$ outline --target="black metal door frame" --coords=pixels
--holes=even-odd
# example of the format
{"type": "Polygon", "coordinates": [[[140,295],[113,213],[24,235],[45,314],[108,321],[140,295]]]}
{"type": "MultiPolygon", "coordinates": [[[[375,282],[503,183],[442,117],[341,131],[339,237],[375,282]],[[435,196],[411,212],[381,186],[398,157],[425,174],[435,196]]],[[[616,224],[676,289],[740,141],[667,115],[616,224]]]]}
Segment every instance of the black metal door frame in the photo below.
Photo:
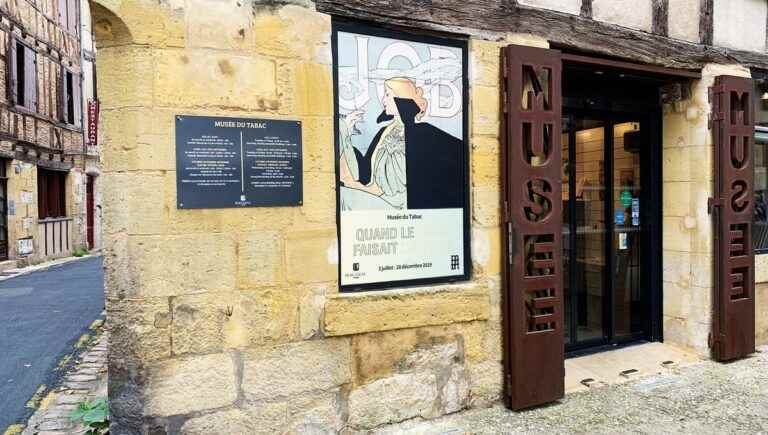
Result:
{"type": "MultiPolygon", "coordinates": [[[[615,346],[641,340],[658,341],[662,340],[662,295],[661,250],[662,199],[661,160],[662,127],[660,110],[620,112],[614,110],[578,109],[563,107],[563,118],[568,118],[569,152],[569,208],[575,204],[575,138],[576,132],[572,118],[581,117],[603,121],[604,135],[604,146],[605,198],[604,215],[606,236],[604,245],[605,265],[602,278],[605,285],[603,301],[603,338],[576,342],[576,318],[577,300],[573,292],[570,299],[571,317],[568,325],[570,341],[566,343],[566,351],[570,354],[588,349],[599,350],[606,346],[615,346]],[[643,230],[650,237],[642,237],[641,256],[641,270],[649,272],[641,274],[641,289],[650,289],[645,298],[644,332],[622,337],[616,337],[614,306],[614,276],[613,271],[615,254],[614,239],[615,222],[612,197],[614,185],[613,166],[614,143],[612,131],[615,124],[635,120],[650,129],[653,141],[649,152],[641,154],[641,219],[643,230]]],[[[575,291],[577,276],[574,272],[576,251],[576,215],[571,208],[569,212],[569,243],[570,248],[569,288],[575,291]]]]}

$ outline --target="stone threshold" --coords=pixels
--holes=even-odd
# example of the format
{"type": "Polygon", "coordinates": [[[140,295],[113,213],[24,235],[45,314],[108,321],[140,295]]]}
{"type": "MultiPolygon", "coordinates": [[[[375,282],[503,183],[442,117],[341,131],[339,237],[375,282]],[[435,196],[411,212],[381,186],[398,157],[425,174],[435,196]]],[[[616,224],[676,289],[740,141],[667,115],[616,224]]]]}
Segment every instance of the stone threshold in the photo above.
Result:
{"type": "Polygon", "coordinates": [[[678,367],[694,364],[704,360],[697,355],[665,343],[655,342],[632,345],[579,357],[565,359],[565,390],[566,394],[609,385],[613,385],[644,377],[666,373],[678,367]]]}

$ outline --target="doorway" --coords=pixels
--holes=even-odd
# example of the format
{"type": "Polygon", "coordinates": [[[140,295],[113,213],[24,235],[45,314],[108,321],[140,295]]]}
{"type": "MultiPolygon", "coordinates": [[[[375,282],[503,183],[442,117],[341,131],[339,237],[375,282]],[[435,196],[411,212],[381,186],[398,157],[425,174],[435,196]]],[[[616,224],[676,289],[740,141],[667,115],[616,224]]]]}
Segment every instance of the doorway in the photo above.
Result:
{"type": "Polygon", "coordinates": [[[661,340],[661,108],[659,102],[660,79],[627,74],[620,70],[571,67],[564,67],[562,135],[562,233],[564,336],[566,352],[575,352],[638,341],[661,340]]]}
{"type": "Polygon", "coordinates": [[[0,261],[4,261],[9,259],[8,226],[8,181],[6,169],[8,161],[2,158],[0,161],[0,261]]]}
{"type": "Polygon", "coordinates": [[[88,174],[86,185],[86,212],[87,238],[88,250],[93,250],[95,246],[94,228],[95,222],[95,213],[94,190],[95,178],[88,174]]]}
{"type": "Polygon", "coordinates": [[[653,146],[652,123],[646,114],[620,114],[596,111],[566,111],[563,121],[562,145],[563,175],[562,187],[564,292],[565,320],[564,336],[567,350],[647,339],[651,339],[651,296],[653,285],[650,272],[651,268],[653,207],[647,206],[651,204],[652,181],[650,164],[653,146]]]}

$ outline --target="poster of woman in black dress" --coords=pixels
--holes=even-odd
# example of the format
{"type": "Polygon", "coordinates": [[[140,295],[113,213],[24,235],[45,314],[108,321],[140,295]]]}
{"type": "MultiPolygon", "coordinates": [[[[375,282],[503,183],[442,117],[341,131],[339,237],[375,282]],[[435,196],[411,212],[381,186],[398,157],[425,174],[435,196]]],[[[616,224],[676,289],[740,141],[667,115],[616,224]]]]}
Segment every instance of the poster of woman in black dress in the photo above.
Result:
{"type": "Polygon", "coordinates": [[[381,126],[364,154],[352,144],[351,136],[364,113],[360,111],[351,112],[343,121],[339,166],[340,172],[342,210],[381,209],[419,209],[458,208],[463,205],[463,180],[459,177],[448,177],[439,175],[461,174],[463,141],[422,120],[430,105],[423,95],[423,89],[416,86],[412,80],[402,77],[396,77],[385,81],[385,96],[382,102],[383,110],[377,118],[377,124],[381,126]]]}
{"type": "Polygon", "coordinates": [[[354,31],[336,30],[334,55],[337,107],[336,130],[341,287],[384,285],[401,281],[426,281],[449,277],[467,276],[467,190],[465,124],[465,90],[466,49],[460,44],[420,38],[396,38],[383,31],[362,29],[355,27],[354,31]]]}

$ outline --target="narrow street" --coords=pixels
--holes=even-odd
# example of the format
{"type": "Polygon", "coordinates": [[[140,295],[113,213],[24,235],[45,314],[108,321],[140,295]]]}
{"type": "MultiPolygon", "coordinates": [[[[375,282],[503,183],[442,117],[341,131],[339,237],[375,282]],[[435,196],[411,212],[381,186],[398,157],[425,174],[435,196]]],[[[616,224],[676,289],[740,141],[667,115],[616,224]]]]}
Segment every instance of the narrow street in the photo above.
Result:
{"type": "Polygon", "coordinates": [[[73,346],[104,309],[102,260],[100,256],[73,262],[0,282],[0,376],[0,432],[10,425],[16,423],[24,423],[34,410],[25,406],[41,385],[52,385],[61,374],[54,370],[63,356],[72,352],[73,346]]]}

